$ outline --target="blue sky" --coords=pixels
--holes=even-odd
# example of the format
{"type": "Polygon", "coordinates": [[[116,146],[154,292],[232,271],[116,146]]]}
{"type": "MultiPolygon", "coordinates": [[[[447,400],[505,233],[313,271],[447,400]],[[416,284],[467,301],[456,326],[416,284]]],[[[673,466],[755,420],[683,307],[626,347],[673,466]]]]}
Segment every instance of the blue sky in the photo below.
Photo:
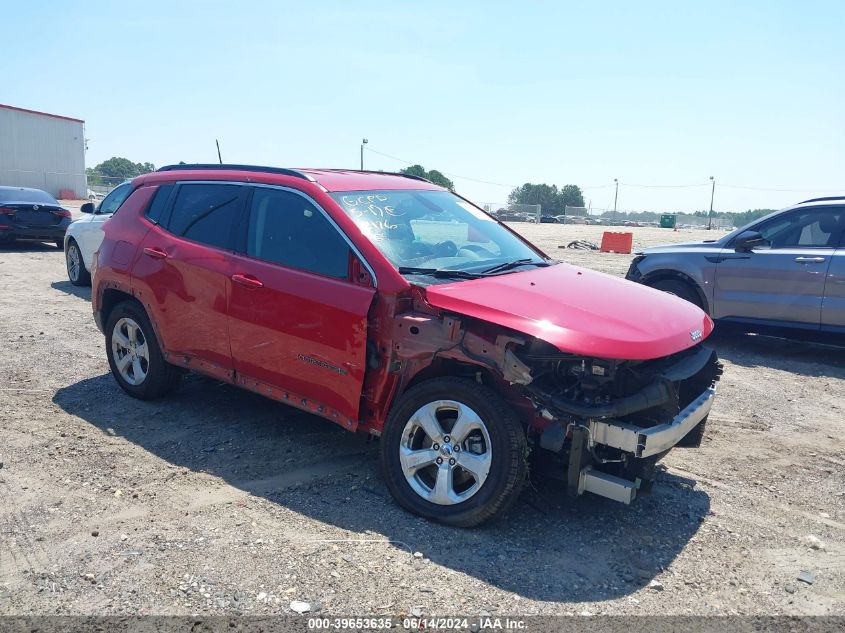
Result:
{"type": "MultiPolygon", "coordinates": [[[[810,196],[845,192],[845,45],[845,1],[677,2],[331,2],[53,2],[49,6],[3,0],[4,46],[0,55],[1,103],[86,119],[89,167],[113,155],[155,163],[216,161],[215,138],[220,140],[224,161],[287,166],[357,167],[361,137],[368,137],[370,149],[452,174],[458,190],[478,202],[505,201],[510,187],[528,181],[581,185],[594,208],[613,206],[613,178],[620,179],[619,209],[693,211],[709,207],[709,175],[716,177],[716,210],[779,207],[810,196]],[[632,185],[700,185],[650,188],[632,185]]],[[[406,163],[367,151],[365,168],[397,170],[406,163]]]]}

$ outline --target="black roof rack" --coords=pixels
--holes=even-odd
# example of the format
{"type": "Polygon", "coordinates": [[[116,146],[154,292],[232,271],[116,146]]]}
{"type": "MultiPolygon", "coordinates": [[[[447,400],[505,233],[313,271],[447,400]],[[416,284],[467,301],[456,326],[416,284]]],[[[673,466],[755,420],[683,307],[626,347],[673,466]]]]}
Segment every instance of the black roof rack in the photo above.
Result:
{"type": "Polygon", "coordinates": [[[375,170],[366,170],[343,168],[338,169],[327,169],[324,171],[340,171],[367,174],[376,174],[394,176],[409,178],[434,184],[432,181],[420,176],[399,172],[390,172],[375,170]]]}
{"type": "Polygon", "coordinates": [[[433,184],[429,179],[419,176],[411,174],[407,174],[399,172],[372,172],[375,173],[387,173],[388,175],[392,175],[404,177],[426,182],[433,184]]]}
{"type": "Polygon", "coordinates": [[[211,164],[177,164],[160,167],[157,171],[203,170],[228,170],[258,172],[266,172],[296,177],[310,181],[314,179],[297,170],[282,168],[262,166],[233,164],[211,164]]]}
{"type": "Polygon", "coordinates": [[[840,200],[845,199],[845,195],[840,196],[816,198],[802,201],[798,204],[801,204],[815,202],[829,201],[840,200]]]}

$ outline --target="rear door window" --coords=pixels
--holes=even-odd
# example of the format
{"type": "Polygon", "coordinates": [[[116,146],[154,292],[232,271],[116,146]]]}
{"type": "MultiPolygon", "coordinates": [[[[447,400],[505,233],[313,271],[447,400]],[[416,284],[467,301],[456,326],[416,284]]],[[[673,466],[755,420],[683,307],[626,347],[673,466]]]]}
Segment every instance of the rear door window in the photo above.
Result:
{"type": "Polygon", "coordinates": [[[176,194],[167,224],[167,229],[172,233],[190,240],[225,249],[233,248],[234,228],[243,208],[244,191],[248,188],[239,185],[198,183],[181,185],[176,194]]]}
{"type": "Polygon", "coordinates": [[[341,279],[347,279],[350,247],[339,231],[318,208],[306,198],[293,192],[269,188],[254,188],[252,196],[248,226],[246,251],[248,256],[301,270],[341,279]]]}

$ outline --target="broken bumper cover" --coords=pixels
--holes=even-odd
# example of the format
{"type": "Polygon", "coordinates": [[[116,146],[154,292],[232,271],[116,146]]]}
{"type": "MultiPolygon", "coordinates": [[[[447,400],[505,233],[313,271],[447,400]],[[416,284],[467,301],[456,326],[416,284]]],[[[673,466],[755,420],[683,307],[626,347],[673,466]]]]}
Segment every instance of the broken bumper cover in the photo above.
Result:
{"type": "Polygon", "coordinates": [[[703,392],[669,422],[652,427],[644,428],[613,420],[591,420],[589,424],[590,438],[594,444],[602,444],[631,453],[638,458],[650,457],[670,449],[674,446],[706,417],[711,410],[716,391],[713,386],[703,392]]]}

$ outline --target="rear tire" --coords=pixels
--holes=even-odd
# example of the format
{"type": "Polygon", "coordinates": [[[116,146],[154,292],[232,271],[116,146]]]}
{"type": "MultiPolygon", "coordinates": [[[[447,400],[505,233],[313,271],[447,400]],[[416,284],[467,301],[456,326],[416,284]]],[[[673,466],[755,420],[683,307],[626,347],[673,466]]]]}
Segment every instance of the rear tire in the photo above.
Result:
{"type": "Polygon", "coordinates": [[[124,301],[114,307],[110,313],[105,330],[107,356],[112,373],[121,388],[132,397],[144,400],[155,399],[168,393],[178,385],[181,375],[178,369],[165,361],[150,321],[140,304],[134,301],[124,301]]]}
{"type": "Polygon", "coordinates": [[[74,239],[69,239],[68,244],[67,251],[65,252],[66,266],[69,281],[76,286],[91,286],[91,277],[89,272],[85,268],[80,249],[74,239]]]}
{"type": "Polygon", "coordinates": [[[527,443],[524,429],[515,413],[493,389],[470,380],[456,377],[443,377],[425,381],[409,389],[394,405],[388,417],[380,444],[382,470],[387,487],[398,504],[408,511],[431,520],[458,527],[476,526],[504,512],[518,497],[527,479],[527,443]]]}
{"type": "Polygon", "coordinates": [[[688,283],[684,281],[676,279],[663,279],[648,285],[658,290],[674,295],[691,303],[703,309],[702,302],[695,289],[688,283]]]}

